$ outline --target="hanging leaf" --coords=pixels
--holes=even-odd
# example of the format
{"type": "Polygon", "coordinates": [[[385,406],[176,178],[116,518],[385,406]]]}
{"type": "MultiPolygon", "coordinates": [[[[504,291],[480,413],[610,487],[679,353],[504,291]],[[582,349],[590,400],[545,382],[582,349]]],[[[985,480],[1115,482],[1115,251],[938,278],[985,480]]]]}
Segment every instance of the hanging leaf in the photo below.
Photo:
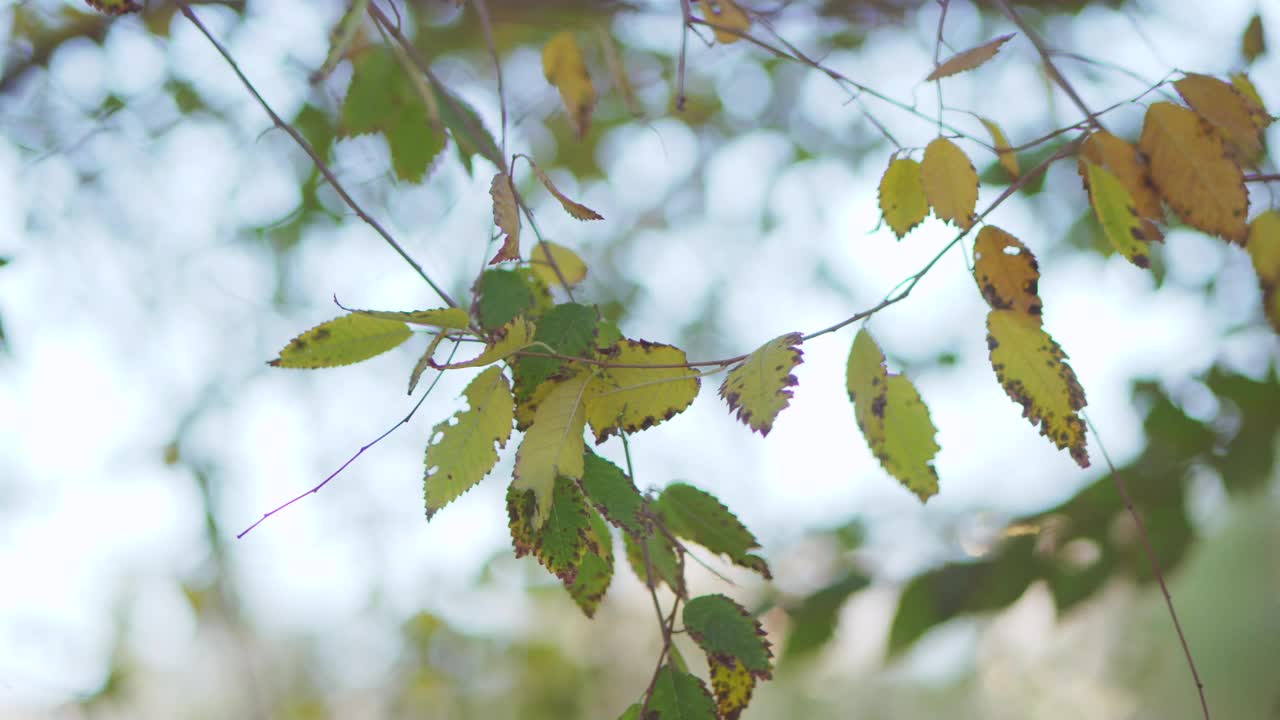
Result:
{"type": "Polygon", "coordinates": [[[1149,249],[1143,228],[1143,222],[1126,188],[1114,175],[1100,165],[1087,163],[1089,195],[1092,206],[1105,234],[1117,251],[1133,264],[1144,269],[1150,267],[1149,249]]]}
{"type": "Polygon", "coordinates": [[[684,625],[691,638],[706,654],[720,717],[726,720],[736,719],[748,704],[757,680],[768,680],[772,675],[772,654],[762,626],[742,607],[725,595],[716,594],[696,597],[687,602],[683,612],[684,625]]]}
{"type": "Polygon", "coordinates": [[[510,176],[501,172],[495,175],[491,183],[490,193],[493,203],[493,217],[495,225],[504,233],[503,243],[497,254],[489,261],[490,265],[509,260],[519,260],[519,211],[510,176]]]}
{"type": "Polygon", "coordinates": [[[851,595],[869,586],[870,579],[854,570],[842,578],[805,597],[796,607],[788,609],[790,631],[783,653],[784,660],[807,654],[821,647],[833,637],[838,622],[840,610],[851,595]]]}
{"type": "Polygon", "coordinates": [[[651,695],[648,702],[645,720],[717,720],[716,707],[702,680],[691,674],[667,664],[658,673],[654,681],[651,695]]]}
{"type": "Polygon", "coordinates": [[[797,378],[789,372],[802,362],[803,352],[797,347],[802,341],[801,333],[789,333],[769,341],[750,354],[744,361],[731,370],[718,391],[721,396],[744,424],[766,437],[779,412],[788,405],[794,393],[790,388],[798,384],[797,378]]]}
{"type": "Polygon", "coordinates": [[[1098,131],[1090,134],[1082,144],[1078,161],[1078,171],[1087,190],[1089,186],[1087,163],[1098,165],[1109,171],[1124,187],[1132,199],[1139,215],[1148,221],[1143,223],[1144,236],[1149,242],[1161,240],[1162,236],[1155,224],[1163,221],[1164,213],[1160,197],[1151,178],[1147,160],[1133,145],[1105,131],[1098,131]]]}
{"type": "Polygon", "coordinates": [[[412,311],[382,311],[358,309],[350,311],[357,314],[388,320],[392,320],[417,325],[436,327],[447,329],[465,329],[469,326],[470,321],[466,311],[455,307],[447,308],[412,311]]]}
{"type": "Polygon", "coordinates": [[[621,469],[587,449],[584,458],[584,472],[580,482],[586,496],[608,521],[630,535],[640,538],[650,535],[653,530],[644,515],[645,500],[632,481],[621,469]]]}
{"type": "Polygon", "coordinates": [[[596,94],[581,51],[572,33],[560,32],[552,37],[543,48],[542,58],[544,74],[549,83],[557,88],[578,138],[584,137],[589,129],[590,117],[596,101],[596,94]]]}
{"type": "Polygon", "coordinates": [[[1230,83],[1205,75],[1191,73],[1174,83],[1178,92],[1193,110],[1217,129],[1235,158],[1240,162],[1251,164],[1262,154],[1263,140],[1259,120],[1256,116],[1265,114],[1259,106],[1246,98],[1230,83]]]}
{"type": "Polygon", "coordinates": [[[1148,107],[1138,147],[1150,158],[1152,180],[1164,199],[1187,225],[1243,244],[1247,233],[1248,196],[1240,167],[1227,155],[1222,138],[1211,126],[1192,111],[1167,102],[1157,102],[1148,107]]]}
{"type": "Polygon", "coordinates": [[[1023,415],[1060,449],[1068,449],[1073,459],[1082,467],[1089,467],[1084,423],[1078,413],[1086,404],[1084,392],[1067,362],[1067,357],[1060,347],[1041,327],[1040,318],[1010,310],[992,310],[988,317],[988,345],[993,369],[1009,397],[1024,407],[1023,415]]]}
{"type": "Polygon", "coordinates": [[[431,366],[434,354],[439,345],[446,336],[443,332],[434,337],[413,368],[410,376],[407,394],[412,395],[416,388],[423,373],[431,366]]]}
{"type": "Polygon", "coordinates": [[[269,362],[269,366],[291,368],[320,368],[342,366],[363,361],[393,349],[409,339],[412,333],[404,323],[354,314],[349,314],[316,326],[291,340],[280,352],[279,357],[269,362]]]}
{"type": "Polygon", "coordinates": [[[592,381],[586,411],[597,445],[620,432],[631,433],[643,430],[670,419],[691,405],[700,388],[699,375],[694,369],[680,366],[688,362],[686,354],[676,347],[660,343],[625,339],[600,351],[600,357],[611,366],[598,369],[592,381]],[[630,365],[639,367],[620,367],[630,365]]]}
{"type": "Polygon", "coordinates": [[[534,491],[536,511],[532,526],[539,529],[550,515],[552,488],[557,478],[562,477],[577,480],[582,477],[584,466],[583,454],[585,449],[583,435],[585,420],[583,410],[584,395],[590,375],[586,373],[580,373],[561,380],[548,382],[554,383],[548,394],[537,410],[532,424],[526,432],[517,453],[512,487],[518,490],[526,489],[534,491]]]}
{"type": "MultiPolygon", "coordinates": [[[[554,306],[541,317],[533,340],[538,343],[537,352],[552,352],[564,356],[587,357],[594,346],[597,333],[598,321],[594,308],[579,303],[563,303],[554,306]]],[[[515,363],[514,376],[517,398],[523,401],[529,398],[543,381],[558,373],[566,367],[566,361],[556,358],[531,356],[519,358],[515,363]]]]}
{"type": "Polygon", "coordinates": [[[523,313],[534,318],[537,309],[551,304],[551,298],[544,284],[531,273],[520,270],[489,269],[483,272],[475,288],[476,299],[473,306],[481,327],[486,331],[496,330],[523,313]]]}
{"type": "Polygon", "coordinates": [[[603,26],[597,26],[597,34],[599,38],[602,51],[614,87],[622,97],[623,103],[629,114],[636,118],[644,117],[644,109],[637,96],[633,85],[625,69],[616,43],[603,26]]]}
{"type": "Polygon", "coordinates": [[[921,179],[921,170],[919,162],[909,158],[892,159],[881,180],[879,187],[879,204],[885,221],[900,240],[927,217],[929,209],[921,179]]]}
{"type": "Polygon", "coordinates": [[[1265,33],[1264,35],[1262,20],[1259,14],[1255,13],[1251,18],[1242,36],[1241,45],[1241,50],[1246,62],[1251,63],[1258,57],[1266,52],[1265,33]]]}
{"type": "Polygon", "coordinates": [[[1231,84],[1251,106],[1250,115],[1258,126],[1260,130],[1264,130],[1272,124],[1273,119],[1266,109],[1263,101],[1256,88],[1246,73],[1240,72],[1231,75],[1231,84]]]}
{"type": "Polygon", "coordinates": [[[1037,316],[1042,313],[1042,304],[1038,294],[1039,267],[1032,252],[1017,238],[997,227],[988,225],[978,233],[974,247],[974,275],[984,298],[993,309],[1011,309],[1037,316]]]}
{"type": "Polygon", "coordinates": [[[472,107],[445,88],[433,75],[428,75],[427,79],[435,101],[432,105],[439,113],[439,123],[444,125],[453,139],[464,167],[471,173],[471,158],[475,155],[480,155],[490,161],[494,166],[501,167],[503,163],[502,153],[492,135],[485,127],[479,115],[472,107]]]}
{"type": "Polygon", "coordinates": [[[441,370],[448,370],[472,367],[478,367],[498,362],[527,347],[534,342],[535,327],[533,323],[521,317],[514,320],[495,332],[483,351],[474,359],[463,362],[440,365],[435,364],[433,360],[429,361],[432,367],[441,370]]]}
{"type": "Polygon", "coordinates": [[[728,44],[741,40],[739,33],[746,33],[751,28],[751,21],[745,12],[736,4],[735,0],[699,0],[704,20],[711,25],[717,42],[728,44]]]}
{"type": "Polygon", "coordinates": [[[664,534],[656,532],[645,537],[635,538],[629,533],[624,533],[623,537],[628,561],[637,577],[643,582],[656,588],[659,583],[666,583],[678,597],[687,597],[682,571],[675,548],[664,534]],[[648,567],[645,561],[646,551],[648,556],[648,567]]]}
{"type": "Polygon", "coordinates": [[[1247,247],[1262,290],[1264,311],[1273,327],[1280,333],[1280,212],[1269,210],[1257,216],[1251,224],[1247,247]]]}
{"type": "Polygon", "coordinates": [[[936,431],[928,411],[913,384],[905,376],[887,373],[882,352],[868,331],[862,329],[855,338],[847,366],[846,385],[858,424],[872,452],[888,472],[923,502],[938,492],[938,478],[933,462],[939,449],[935,439],[936,431]]]}
{"type": "Polygon", "coordinates": [[[983,117],[978,117],[991,136],[997,155],[999,164],[1005,169],[1011,179],[1016,180],[1020,175],[1020,166],[1016,155],[1013,151],[1003,130],[993,121],[983,117]]]}
{"type": "Polygon", "coordinates": [[[926,197],[939,219],[952,222],[966,230],[972,226],[978,195],[978,177],[975,169],[963,151],[948,139],[939,137],[930,142],[926,148],[921,169],[921,177],[926,197]]]}
{"type": "Polygon", "coordinates": [[[316,83],[326,78],[345,56],[360,28],[369,4],[369,0],[352,0],[349,6],[333,29],[330,35],[330,50],[323,64],[311,77],[311,82],[316,83]]]}
{"type": "Polygon", "coordinates": [[[588,618],[593,617],[610,585],[614,570],[613,540],[607,525],[597,512],[589,511],[590,523],[586,537],[586,550],[580,562],[575,580],[567,586],[569,594],[588,618]]]}
{"type": "Polygon", "coordinates": [[[996,38],[986,43],[959,53],[944,61],[926,78],[926,82],[932,81],[977,68],[991,59],[1007,41],[1013,38],[1015,34],[1008,34],[996,38]]]}
{"type": "Polygon", "coordinates": [[[655,504],[669,530],[676,535],[703,546],[714,553],[727,556],[733,563],[756,572],[766,579],[771,579],[771,573],[764,559],[748,551],[761,547],[755,537],[727,507],[711,494],[685,483],[673,483],[664,489],[655,504]]]}
{"type": "Polygon", "coordinates": [[[556,272],[557,267],[569,286],[575,286],[587,276],[587,266],[575,252],[563,246],[549,242],[540,242],[534,246],[530,258],[532,273],[547,286],[560,286],[560,276],[556,272]]]}
{"type": "Polygon", "coordinates": [[[554,196],[568,214],[576,219],[581,221],[594,220],[603,220],[604,218],[595,211],[569,198],[558,189],[547,174],[531,160],[528,160],[535,174],[550,194],[554,196]]]}
{"type": "Polygon", "coordinates": [[[569,586],[575,583],[582,561],[588,550],[588,536],[591,532],[591,511],[576,483],[562,476],[553,480],[553,487],[548,488],[547,511],[542,519],[536,494],[511,484],[507,496],[509,525],[516,557],[532,554],[549,571],[569,586]]]}
{"type": "Polygon", "coordinates": [[[353,63],[352,79],[343,103],[341,128],[344,135],[353,136],[380,131],[388,142],[393,168],[400,179],[419,183],[446,145],[444,133],[431,122],[430,113],[414,80],[401,66],[393,52],[385,47],[376,47],[362,53],[353,63]]]}
{"type": "Polygon", "coordinates": [[[493,469],[499,457],[494,447],[503,448],[510,437],[514,416],[514,401],[507,381],[500,368],[493,365],[475,377],[463,392],[470,408],[456,412],[451,420],[446,420],[434,426],[425,457],[425,489],[426,513],[429,520],[441,508],[471,488],[493,469]]]}

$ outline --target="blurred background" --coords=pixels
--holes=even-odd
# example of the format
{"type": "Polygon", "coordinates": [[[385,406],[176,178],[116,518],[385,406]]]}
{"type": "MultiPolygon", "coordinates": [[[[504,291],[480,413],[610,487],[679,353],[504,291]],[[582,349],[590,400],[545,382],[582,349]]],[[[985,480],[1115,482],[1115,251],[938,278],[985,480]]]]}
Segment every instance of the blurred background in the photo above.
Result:
{"type": "MultiPolygon", "coordinates": [[[[260,514],[315,485],[411,409],[403,384],[425,340],[346,369],[286,372],[265,365],[293,335],[341,313],[331,304],[394,309],[438,306],[429,288],[338,200],[290,138],[273,126],[204,37],[166,0],[114,20],[73,1],[28,0],[0,6],[0,718],[611,718],[643,693],[661,644],[648,595],[624,563],[593,621],[534,560],[512,558],[503,499],[513,450],[482,484],[425,522],[421,457],[432,426],[463,406],[464,373],[445,375],[412,421],[363,455],[323,490],[236,539],[260,514]]],[[[759,687],[747,718],[1197,718],[1200,705],[1159,589],[1101,455],[1105,446],[1144,515],[1217,718],[1280,719],[1280,506],[1275,458],[1280,406],[1276,342],[1246,253],[1195,231],[1172,229],[1147,272],[1110,253],[1069,159],[1006,201],[990,220],[1022,239],[1039,258],[1046,328],[1065,349],[1088,395],[1094,467],[1083,473],[1027,424],[996,382],[987,360],[983,302],[968,272],[967,248],[952,250],[907,299],[870,320],[892,366],[914,379],[938,426],[940,494],[923,507],[880,468],[858,433],[842,378],[853,329],[806,343],[794,399],[765,440],[731,418],[710,380],[690,410],[631,441],[636,483],[644,490],[682,479],[717,494],[759,537],[776,578],[765,584],[706,553],[690,573],[694,592],[725,592],[759,613],[779,660],[775,679],[759,687]]],[[[916,155],[938,132],[935,117],[986,141],[979,114],[1000,123],[1015,146],[1081,120],[1020,34],[982,69],[930,84],[941,5],[907,0],[759,1],[753,34],[783,37],[814,59],[918,111],[916,115],[742,42],[726,46],[689,36],[685,111],[673,110],[682,15],[676,1],[489,0],[507,91],[508,151],[531,154],[567,194],[604,214],[604,223],[577,223],[523,173],[517,177],[546,237],[578,251],[591,269],[577,296],[617,318],[627,336],[679,344],[694,360],[739,354],[788,331],[815,331],[876,303],[954,236],[933,218],[900,242],[879,222],[876,185],[895,147],[876,124],[916,155]],[[577,31],[601,98],[588,133],[578,140],[541,68],[539,46],[558,29],[577,31]]],[[[313,86],[342,2],[256,1],[194,6],[273,108],[308,132],[347,187],[455,297],[466,298],[493,245],[488,161],[441,152],[420,180],[393,168],[384,136],[340,137],[349,61],[313,86]]],[[[1268,107],[1280,108],[1280,55],[1246,59],[1241,36],[1258,11],[1268,44],[1280,47],[1278,8],[1249,0],[1213,4],[1079,1],[1016,4],[1056,50],[1059,66],[1094,109],[1139,97],[1176,70],[1223,74],[1247,67],[1268,107]]],[[[395,3],[404,26],[442,81],[501,136],[494,72],[474,13],[445,0],[395,3]]],[[[942,57],[1015,29],[989,3],[951,2],[942,57]]],[[[988,148],[960,139],[982,176],[981,209],[1011,183],[988,148]]],[[[1129,103],[1104,116],[1112,132],[1134,139],[1145,107],[1129,103]]],[[[1251,184],[1253,212],[1276,205],[1274,184],[1251,184]]],[[[1052,153],[1050,142],[1021,153],[1025,169],[1052,153]]],[[[623,450],[612,440],[598,450],[618,462],[623,450]]]]}

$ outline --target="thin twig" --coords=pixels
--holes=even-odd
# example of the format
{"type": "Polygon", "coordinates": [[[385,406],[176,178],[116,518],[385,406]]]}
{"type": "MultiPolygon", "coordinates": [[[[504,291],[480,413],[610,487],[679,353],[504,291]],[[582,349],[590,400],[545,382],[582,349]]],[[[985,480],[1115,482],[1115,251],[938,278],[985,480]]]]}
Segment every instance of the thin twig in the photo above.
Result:
{"type": "Polygon", "coordinates": [[[681,40],[677,66],[677,85],[675,103],[675,109],[679,112],[683,112],[686,102],[685,84],[686,74],[686,63],[688,36],[693,18],[690,0],[681,0],[682,29],[681,40]]]}
{"type": "Polygon", "coordinates": [[[428,276],[422,266],[415,261],[383,226],[365,212],[362,208],[348,193],[321,157],[300,132],[286,122],[275,112],[245,75],[229,52],[211,33],[195,14],[185,0],[176,0],[181,12],[208,40],[225,60],[242,83],[269,116],[275,126],[290,136],[306,153],[321,173],[351,210],[384,239],[450,307],[458,307],[457,302],[428,276]]]}
{"type": "Polygon", "coordinates": [[[500,149],[503,157],[507,156],[507,122],[508,114],[501,62],[494,37],[490,17],[485,0],[472,0],[478,17],[495,72],[501,120],[500,149]]]}
{"type": "Polygon", "coordinates": [[[1114,483],[1125,507],[1134,522],[1146,556],[1153,573],[1159,585],[1186,661],[1197,689],[1204,719],[1210,720],[1210,713],[1205,692],[1205,686],[1199,674],[1173,602],[1157,556],[1151,544],[1150,539],[1141,515],[1136,508],[1122,476],[1117,470],[1102,441],[1101,435],[1086,412],[1080,411],[1083,417],[1093,435],[1097,446],[1107,465],[1114,483]]]}
{"type": "Polygon", "coordinates": [[[1052,55],[1037,31],[1026,23],[1005,0],[995,0],[1002,11],[1026,36],[1031,42],[1041,57],[1045,67],[1054,82],[1060,86],[1080,111],[1085,114],[1090,124],[1098,130],[1104,130],[1097,117],[1088,107],[1076,90],[1059,70],[1053,62],[1052,55]]]}
{"type": "MultiPolygon", "coordinates": [[[[934,56],[934,66],[935,72],[940,66],[940,55],[944,40],[944,27],[949,7],[949,0],[937,0],[941,8],[937,29],[934,56]]],[[[945,106],[943,101],[942,78],[935,78],[938,107],[938,134],[942,135],[942,114],[945,106]]]]}

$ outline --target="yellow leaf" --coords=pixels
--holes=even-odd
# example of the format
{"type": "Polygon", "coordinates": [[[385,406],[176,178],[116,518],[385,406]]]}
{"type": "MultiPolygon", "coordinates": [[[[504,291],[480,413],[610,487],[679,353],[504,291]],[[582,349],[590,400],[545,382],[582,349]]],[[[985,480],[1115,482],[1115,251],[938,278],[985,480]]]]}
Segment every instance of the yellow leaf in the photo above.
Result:
{"type": "Polygon", "coordinates": [[[434,336],[412,370],[410,376],[407,394],[412,395],[424,371],[433,364],[434,353],[446,336],[446,333],[440,333],[434,336]]]}
{"type": "Polygon", "coordinates": [[[502,246],[496,255],[488,263],[495,264],[502,261],[519,259],[519,212],[510,176],[502,172],[495,175],[491,183],[490,193],[493,203],[493,217],[495,225],[505,234],[502,246]]]}
{"type": "Polygon", "coordinates": [[[1016,155],[1012,150],[1006,136],[1001,128],[994,121],[980,117],[979,119],[988,131],[991,137],[998,156],[998,162],[1006,171],[1012,179],[1016,180],[1020,175],[1020,166],[1016,155]]]}
{"type": "Polygon", "coordinates": [[[972,164],[962,150],[948,139],[939,137],[930,142],[926,148],[921,169],[921,176],[926,198],[939,219],[952,222],[964,229],[971,228],[978,195],[978,176],[972,164]]]}
{"type": "Polygon", "coordinates": [[[635,92],[634,87],[624,67],[615,42],[602,25],[596,27],[605,60],[615,89],[621,94],[624,105],[631,115],[638,118],[644,116],[644,110],[635,92]]]}
{"type": "Polygon", "coordinates": [[[395,348],[411,337],[412,331],[402,322],[382,319],[352,313],[321,324],[294,338],[280,352],[279,357],[267,363],[274,367],[297,368],[318,368],[342,366],[360,362],[395,348]]]}
{"type": "Polygon", "coordinates": [[[900,240],[927,217],[929,209],[921,179],[920,164],[914,160],[907,158],[892,159],[881,180],[879,188],[879,203],[885,221],[900,240]]]}
{"type": "Polygon", "coordinates": [[[932,81],[977,68],[991,59],[1006,42],[1015,36],[1013,34],[1007,34],[983,44],[956,54],[940,64],[925,80],[932,81]]]}
{"type": "Polygon", "coordinates": [[[1088,185],[1091,204],[1105,234],[1117,251],[1133,264],[1144,269],[1150,267],[1149,248],[1145,238],[1143,220],[1139,215],[1127,189],[1111,172],[1099,165],[1086,162],[1089,181],[1088,185]]]}
{"type": "Polygon", "coordinates": [[[736,720],[749,703],[757,680],[756,676],[735,657],[718,658],[708,655],[710,678],[720,717],[726,720],[736,720]]]}
{"type": "Polygon", "coordinates": [[[1251,116],[1257,124],[1260,130],[1265,130],[1274,121],[1266,109],[1263,101],[1256,88],[1246,73],[1239,72],[1231,75],[1232,86],[1251,104],[1251,116]]]}
{"type": "Polygon", "coordinates": [[[143,6],[134,0],[85,0],[89,6],[98,11],[108,15],[121,15],[140,11],[143,6]]]}
{"type": "MultiPolygon", "coordinates": [[[[1077,169],[1088,189],[1088,174],[1086,162],[1102,166],[1120,181],[1130,195],[1139,214],[1153,223],[1163,221],[1163,210],[1160,198],[1151,179],[1147,161],[1133,145],[1105,131],[1098,131],[1089,135],[1081,146],[1077,169]]],[[[1152,241],[1161,239],[1153,226],[1156,236],[1147,238],[1152,241]]]]}
{"type": "Polygon", "coordinates": [[[1037,262],[1030,250],[1017,238],[997,227],[988,225],[979,232],[974,245],[974,276],[982,294],[992,309],[1009,309],[1039,317],[1042,311],[1042,304],[1038,294],[1039,275],[1037,262]]]}
{"type": "Polygon", "coordinates": [[[799,382],[789,372],[802,361],[803,352],[796,347],[803,341],[801,333],[790,333],[771,340],[753,352],[741,363],[732,369],[719,389],[719,393],[740,421],[764,435],[768,434],[778,413],[788,405],[793,392],[790,388],[799,382]]]}
{"type": "Polygon", "coordinates": [[[1257,216],[1251,224],[1247,247],[1262,290],[1265,314],[1276,331],[1280,333],[1280,212],[1270,210],[1257,216]]]}
{"type": "Polygon", "coordinates": [[[591,114],[596,101],[596,94],[581,51],[572,33],[560,32],[552,37],[544,46],[542,56],[544,74],[549,83],[557,88],[575,131],[579,138],[583,137],[589,128],[591,114]]]}
{"type": "Polygon", "coordinates": [[[620,431],[628,433],[640,431],[670,419],[688,407],[696,397],[700,386],[699,373],[688,367],[659,367],[685,364],[688,360],[684,351],[670,345],[624,339],[600,352],[601,359],[614,366],[599,370],[592,380],[586,407],[586,416],[598,444],[620,431]],[[633,365],[642,367],[616,367],[616,365],[633,365]]]}
{"type": "Polygon", "coordinates": [[[1266,52],[1266,45],[1261,16],[1255,13],[1250,20],[1242,36],[1241,49],[1246,62],[1252,63],[1258,57],[1266,52]]]}
{"type": "Polygon", "coordinates": [[[531,167],[538,178],[546,188],[560,203],[567,213],[576,219],[583,221],[590,220],[603,220],[604,218],[595,211],[570,199],[559,190],[545,172],[530,160],[531,167]]]}
{"type": "Polygon", "coordinates": [[[1249,100],[1233,85],[1220,79],[1198,74],[1190,74],[1174,83],[1178,92],[1194,111],[1217,128],[1235,157],[1241,162],[1252,163],[1258,158],[1263,148],[1259,115],[1266,117],[1260,106],[1249,100]]]}
{"type": "Polygon", "coordinates": [[[558,267],[566,282],[571,286],[581,282],[587,274],[587,266],[579,256],[570,249],[551,242],[541,242],[534,246],[530,260],[532,273],[547,286],[560,286],[560,279],[551,263],[558,267]]]}
{"type": "Polygon", "coordinates": [[[1150,158],[1152,180],[1164,199],[1187,225],[1240,243],[1244,242],[1247,232],[1248,195],[1240,167],[1227,155],[1222,138],[1209,124],[1192,111],[1167,102],[1158,102],[1148,107],[1138,147],[1150,158]]]}
{"type": "Polygon", "coordinates": [[[742,38],[730,30],[735,30],[741,33],[747,32],[751,25],[750,19],[742,9],[732,0],[699,0],[704,20],[712,26],[715,37],[718,42],[725,44],[734,43],[742,38]]]}
{"type": "Polygon", "coordinates": [[[497,464],[498,456],[494,446],[502,449],[510,437],[514,412],[514,402],[509,385],[500,368],[493,366],[483,371],[470,382],[464,391],[469,408],[434,426],[425,457],[426,471],[424,485],[427,518],[431,518],[435,512],[477,484],[497,464]]]}
{"type": "Polygon", "coordinates": [[[502,360],[532,344],[535,330],[534,324],[522,316],[515,318],[494,333],[493,337],[482,352],[475,358],[468,361],[444,365],[436,365],[433,360],[429,363],[437,369],[444,370],[483,366],[502,360]]]}
{"type": "Polygon", "coordinates": [[[451,329],[466,329],[471,323],[466,311],[460,308],[454,307],[413,311],[383,311],[358,309],[351,312],[372,317],[398,321],[411,324],[451,329]]]}
{"type": "Polygon", "coordinates": [[[536,411],[533,422],[526,432],[517,452],[512,487],[518,490],[533,490],[538,513],[533,522],[534,528],[540,528],[549,516],[552,493],[557,476],[579,481],[583,475],[585,446],[583,435],[585,421],[584,402],[591,373],[581,372],[565,379],[546,381],[553,385],[536,411]]]}
{"type": "Polygon", "coordinates": [[[923,502],[938,492],[938,477],[932,462],[940,449],[935,440],[936,431],[928,410],[911,381],[903,375],[887,373],[882,352],[868,331],[862,329],[855,338],[847,364],[846,385],[859,427],[871,450],[885,469],[923,502]]]}
{"type": "Polygon", "coordinates": [[[1082,467],[1089,467],[1086,445],[1085,425],[1078,413],[1086,404],[1084,392],[1067,362],[1067,357],[1060,347],[1041,327],[1039,318],[1010,310],[992,310],[988,317],[988,344],[992,367],[1009,397],[1023,407],[1023,415],[1060,449],[1068,449],[1073,459],[1082,467]]]}

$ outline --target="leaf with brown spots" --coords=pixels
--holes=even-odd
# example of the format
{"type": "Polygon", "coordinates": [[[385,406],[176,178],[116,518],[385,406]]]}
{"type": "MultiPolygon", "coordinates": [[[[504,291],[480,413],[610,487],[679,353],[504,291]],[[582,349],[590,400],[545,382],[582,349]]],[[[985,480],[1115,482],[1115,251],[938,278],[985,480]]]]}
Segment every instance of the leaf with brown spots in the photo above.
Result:
{"type": "Polygon", "coordinates": [[[684,625],[690,636],[706,655],[721,719],[730,720],[737,717],[749,702],[756,680],[768,680],[772,675],[772,653],[761,624],[735,601],[722,594],[696,596],[686,604],[683,613],[684,625]]]}
{"type": "Polygon", "coordinates": [[[586,551],[581,559],[575,579],[571,584],[565,583],[569,594],[588,618],[593,617],[610,585],[614,570],[613,540],[607,525],[598,512],[589,509],[590,523],[586,537],[586,551]]]}
{"type": "Polygon", "coordinates": [[[1167,102],[1151,104],[1146,114],[1139,147],[1149,157],[1152,180],[1164,199],[1187,225],[1241,244],[1245,241],[1247,230],[1248,195],[1240,167],[1231,158],[1221,137],[1208,122],[1190,110],[1167,102]]]}
{"type": "Polygon", "coordinates": [[[1060,449],[1068,449],[1073,459],[1082,467],[1090,466],[1086,446],[1085,425],[1078,412],[1086,405],[1084,392],[1059,345],[1041,328],[1040,318],[1009,310],[992,310],[988,317],[988,344],[992,367],[1009,397],[1023,407],[1023,415],[1060,449]]]}
{"type": "Polygon", "coordinates": [[[1253,164],[1263,152],[1263,141],[1259,116],[1266,116],[1262,108],[1248,99],[1230,83],[1210,76],[1192,73],[1173,84],[1178,92],[1193,110],[1217,129],[1235,159],[1242,163],[1253,164]]]}
{"type": "Polygon", "coordinates": [[[516,557],[532,554],[549,571],[570,587],[576,582],[583,559],[588,552],[592,533],[590,517],[596,513],[588,505],[579,487],[572,480],[562,476],[556,479],[553,488],[545,502],[549,507],[543,519],[536,494],[514,484],[508,487],[507,500],[509,525],[516,557]]]}
{"type": "Polygon", "coordinates": [[[740,421],[764,435],[768,434],[779,412],[788,405],[793,393],[790,388],[799,383],[791,371],[802,362],[802,351],[797,347],[802,341],[801,333],[789,333],[769,341],[750,354],[744,361],[732,369],[719,389],[719,393],[740,421]]]}
{"type": "Polygon", "coordinates": [[[1164,213],[1160,196],[1151,178],[1147,159],[1131,144],[1105,131],[1091,133],[1082,144],[1078,161],[1078,170],[1087,191],[1090,187],[1087,163],[1091,163],[1105,168],[1121,183],[1129,194],[1138,213],[1144,220],[1142,227],[1144,239],[1149,242],[1159,241],[1164,238],[1156,224],[1164,221],[1164,213]]]}
{"type": "Polygon", "coordinates": [[[1149,245],[1144,230],[1144,219],[1140,217],[1131,197],[1122,183],[1110,172],[1101,166],[1088,162],[1089,195],[1092,206],[1105,234],[1117,251],[1133,264],[1144,269],[1150,267],[1149,245]]]}
{"type": "Polygon", "coordinates": [[[649,428],[673,417],[687,408],[697,396],[700,386],[698,372],[682,365],[688,362],[685,352],[671,345],[624,339],[600,351],[600,357],[611,366],[596,371],[587,394],[586,417],[598,444],[620,432],[631,433],[649,428]]]}
{"type": "Polygon", "coordinates": [[[297,368],[324,368],[354,364],[391,350],[410,338],[413,334],[405,323],[358,314],[349,314],[321,324],[296,337],[280,351],[279,357],[267,363],[274,367],[297,368]]]}
{"type": "Polygon", "coordinates": [[[553,386],[536,410],[532,424],[525,433],[517,452],[512,487],[518,490],[528,489],[535,493],[536,514],[532,520],[533,528],[540,528],[550,517],[552,510],[552,490],[558,478],[581,479],[584,468],[584,397],[590,377],[589,373],[582,372],[560,380],[548,380],[553,386]]]}
{"type": "Polygon", "coordinates": [[[888,472],[923,502],[938,492],[938,478],[933,462],[939,448],[935,440],[936,432],[928,410],[911,381],[904,376],[886,372],[884,354],[868,331],[862,329],[855,338],[847,364],[846,385],[858,425],[872,452],[888,472]]]}
{"type": "Polygon", "coordinates": [[[974,247],[974,277],[984,298],[993,309],[1010,309],[1040,317],[1042,310],[1042,304],[1038,294],[1039,271],[1037,261],[1029,249],[1017,238],[997,227],[988,224],[978,233],[974,247]]]}

